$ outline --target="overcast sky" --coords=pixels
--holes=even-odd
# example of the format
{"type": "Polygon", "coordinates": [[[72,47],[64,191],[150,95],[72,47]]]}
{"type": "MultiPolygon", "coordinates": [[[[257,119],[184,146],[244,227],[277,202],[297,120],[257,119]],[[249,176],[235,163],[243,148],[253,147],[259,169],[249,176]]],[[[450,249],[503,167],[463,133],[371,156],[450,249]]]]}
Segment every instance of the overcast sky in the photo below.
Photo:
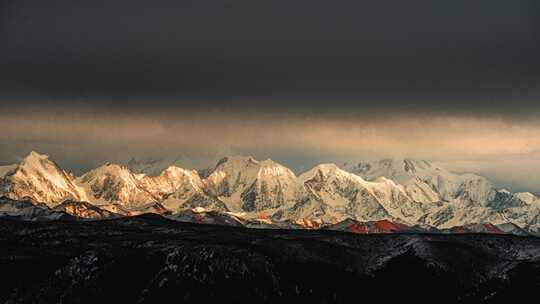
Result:
{"type": "Polygon", "coordinates": [[[368,158],[399,157],[421,158],[438,161],[452,169],[478,172],[511,189],[540,191],[540,5],[535,0],[474,0],[430,1],[426,0],[328,1],[317,0],[145,1],[140,0],[76,1],[0,0],[0,164],[14,162],[32,149],[51,154],[59,163],[79,172],[108,160],[124,161],[132,157],[184,157],[187,167],[208,166],[226,154],[246,154],[275,159],[300,172],[319,162],[340,162],[368,158]]]}

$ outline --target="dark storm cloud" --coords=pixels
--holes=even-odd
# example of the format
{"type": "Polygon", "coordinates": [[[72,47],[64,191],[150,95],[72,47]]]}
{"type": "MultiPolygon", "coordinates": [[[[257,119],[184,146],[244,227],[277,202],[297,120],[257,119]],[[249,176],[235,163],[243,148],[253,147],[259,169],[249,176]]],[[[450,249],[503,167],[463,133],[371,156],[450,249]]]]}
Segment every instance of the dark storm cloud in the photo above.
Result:
{"type": "MultiPolygon", "coordinates": [[[[76,96],[106,96],[174,97],[156,99],[153,104],[192,104],[194,100],[202,107],[226,105],[242,105],[257,102],[271,108],[284,105],[320,107],[330,103],[347,108],[394,108],[416,110],[511,112],[524,113],[538,109],[535,100],[539,96],[540,64],[540,31],[539,8],[535,0],[466,0],[444,1],[413,0],[341,1],[301,0],[275,1],[167,1],[70,1],[4,0],[1,8],[0,39],[1,86],[4,96],[40,96],[65,97],[68,104],[76,96]]],[[[149,102],[117,98],[115,103],[135,105],[149,102]]]]}

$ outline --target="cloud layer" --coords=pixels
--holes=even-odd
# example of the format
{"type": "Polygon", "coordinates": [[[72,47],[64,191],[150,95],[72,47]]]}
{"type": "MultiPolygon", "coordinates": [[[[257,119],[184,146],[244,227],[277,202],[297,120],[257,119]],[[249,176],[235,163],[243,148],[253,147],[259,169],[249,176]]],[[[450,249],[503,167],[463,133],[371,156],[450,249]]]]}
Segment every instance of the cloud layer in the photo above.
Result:
{"type": "Polygon", "coordinates": [[[264,112],[248,111],[244,112],[217,110],[213,111],[185,110],[144,112],[122,111],[100,111],[86,107],[43,107],[33,106],[16,110],[0,121],[1,162],[12,162],[33,148],[48,153],[79,171],[108,160],[123,161],[130,157],[169,157],[181,155],[186,159],[186,166],[209,166],[220,157],[230,154],[252,154],[260,158],[271,157],[301,171],[318,162],[338,162],[392,157],[426,159],[444,163],[451,168],[462,170],[466,169],[489,173],[495,180],[511,182],[510,187],[528,185],[539,191],[540,175],[532,173],[531,168],[540,168],[540,125],[533,120],[504,119],[496,116],[484,117],[431,114],[413,115],[373,113],[354,113],[334,115],[264,112]]]}

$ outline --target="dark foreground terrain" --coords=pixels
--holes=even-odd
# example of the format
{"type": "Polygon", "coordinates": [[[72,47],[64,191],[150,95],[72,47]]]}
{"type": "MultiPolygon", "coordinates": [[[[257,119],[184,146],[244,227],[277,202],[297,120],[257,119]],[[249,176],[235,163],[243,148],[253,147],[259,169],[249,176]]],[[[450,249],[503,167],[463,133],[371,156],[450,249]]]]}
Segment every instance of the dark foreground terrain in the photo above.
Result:
{"type": "Polygon", "coordinates": [[[540,239],[505,235],[462,235],[416,234],[358,235],[330,231],[262,230],[178,223],[156,216],[144,215],[139,217],[93,222],[51,222],[31,223],[1,219],[0,224],[0,303],[15,303],[204,303],[211,302],[234,303],[288,303],[292,300],[308,303],[367,303],[375,301],[379,303],[471,303],[535,303],[540,293],[540,239]]]}

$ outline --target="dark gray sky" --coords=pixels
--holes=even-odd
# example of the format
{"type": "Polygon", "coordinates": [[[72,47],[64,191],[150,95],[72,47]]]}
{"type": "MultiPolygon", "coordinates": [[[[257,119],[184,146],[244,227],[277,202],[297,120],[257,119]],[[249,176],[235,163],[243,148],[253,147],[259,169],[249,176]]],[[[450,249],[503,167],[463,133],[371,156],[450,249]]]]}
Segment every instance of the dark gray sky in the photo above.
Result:
{"type": "Polygon", "coordinates": [[[34,148],[52,154],[76,170],[83,170],[107,158],[122,159],[131,156],[187,155],[187,159],[201,158],[190,165],[208,164],[225,153],[243,153],[275,158],[300,171],[317,162],[381,156],[407,156],[444,161],[451,167],[467,166],[513,185],[540,184],[539,127],[540,101],[540,4],[534,0],[455,0],[451,1],[409,0],[328,1],[316,0],[147,1],[137,0],[80,1],[0,0],[0,110],[1,114],[0,158],[9,163],[34,148]],[[524,168],[510,175],[509,169],[524,168]]]}
{"type": "MultiPolygon", "coordinates": [[[[375,107],[410,105],[447,110],[469,110],[474,103],[483,112],[486,105],[496,105],[519,111],[517,106],[507,107],[509,97],[520,106],[536,106],[531,99],[539,95],[540,61],[540,5],[534,0],[463,0],[447,1],[413,0],[324,1],[320,0],[228,0],[187,1],[157,0],[151,2],[139,0],[77,1],[2,0],[0,31],[0,58],[3,94],[41,96],[154,96],[198,98],[209,104],[240,103],[263,102],[270,105],[328,103],[329,98],[335,103],[359,107],[365,104],[375,107]]],[[[160,103],[178,103],[183,101],[174,98],[160,103]]],[[[148,101],[123,101],[144,104],[148,101]]]]}

